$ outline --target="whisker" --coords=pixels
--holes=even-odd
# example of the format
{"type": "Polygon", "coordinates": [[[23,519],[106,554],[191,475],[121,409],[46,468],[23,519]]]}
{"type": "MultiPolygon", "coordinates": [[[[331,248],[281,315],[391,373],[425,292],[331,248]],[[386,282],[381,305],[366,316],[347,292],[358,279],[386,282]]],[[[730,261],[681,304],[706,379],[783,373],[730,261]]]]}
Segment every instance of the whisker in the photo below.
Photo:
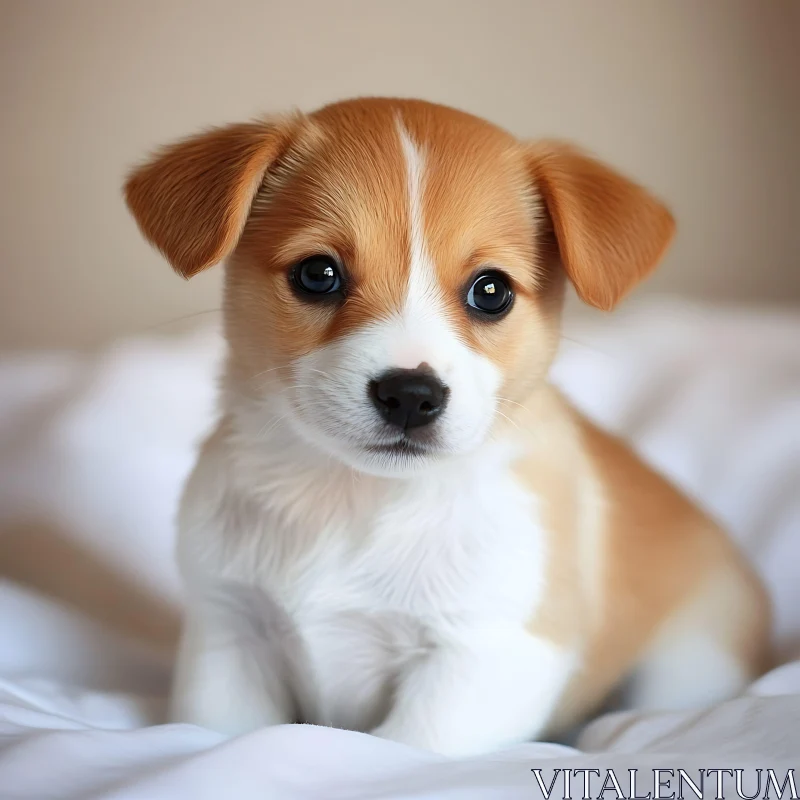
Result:
{"type": "Polygon", "coordinates": [[[265,424],[256,436],[257,439],[263,439],[277,427],[289,414],[285,413],[276,418],[270,420],[268,424],[265,424]]]}
{"type": "Polygon", "coordinates": [[[610,354],[595,345],[569,337],[561,333],[559,339],[594,352],[599,354],[608,356],[610,354]]]}
{"type": "Polygon", "coordinates": [[[526,406],[516,401],[501,396],[497,396],[497,399],[500,401],[512,404],[521,408],[526,411],[530,410],[526,406]]]}
{"type": "Polygon", "coordinates": [[[319,373],[319,374],[324,376],[324,377],[328,378],[332,377],[327,372],[314,368],[309,368],[306,368],[313,372],[319,373]]]}
{"type": "Polygon", "coordinates": [[[141,332],[151,332],[162,329],[168,326],[172,325],[194,318],[204,315],[214,313],[218,313],[222,312],[222,308],[214,308],[191,313],[169,320],[157,323],[151,326],[144,327],[141,332]]]}
{"type": "Polygon", "coordinates": [[[498,409],[495,409],[495,413],[500,415],[501,416],[513,425],[514,425],[515,428],[519,430],[519,425],[512,419],[498,409]]]}
{"type": "Polygon", "coordinates": [[[264,375],[282,368],[282,366],[277,366],[262,371],[250,376],[249,380],[254,380],[264,375]]]}

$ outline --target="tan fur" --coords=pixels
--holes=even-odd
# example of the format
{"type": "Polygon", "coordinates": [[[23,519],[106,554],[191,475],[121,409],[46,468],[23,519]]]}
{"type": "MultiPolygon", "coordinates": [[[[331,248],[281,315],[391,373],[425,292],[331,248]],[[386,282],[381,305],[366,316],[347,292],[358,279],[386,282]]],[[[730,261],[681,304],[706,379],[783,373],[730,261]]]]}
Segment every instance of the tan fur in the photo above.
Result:
{"type": "Polygon", "coordinates": [[[595,709],[628,672],[663,625],[701,595],[725,593],[724,606],[705,596],[721,642],[740,657],[753,678],[765,668],[769,629],[769,604],[764,590],[729,538],[682,494],[641,461],[623,442],[597,428],[578,414],[554,390],[546,390],[532,403],[533,413],[523,411],[516,421],[523,429],[548,431],[538,442],[531,438],[528,455],[517,467],[521,481],[535,492],[542,502],[549,547],[547,602],[528,625],[531,631],[561,643],[582,646],[584,666],[565,693],[565,702],[552,728],[560,730],[595,709]],[[581,525],[597,526],[599,577],[596,587],[591,587],[595,577],[581,569],[581,525]],[[593,496],[586,484],[593,484],[599,491],[587,519],[581,520],[577,508],[593,496]]]}
{"type": "Polygon", "coordinates": [[[599,162],[560,142],[541,142],[530,149],[530,168],[551,215],[565,270],[580,296],[585,302],[608,311],[641,279],[656,267],[673,237],[675,225],[671,213],[643,188],[624,178],[599,162]]]}
{"type": "Polygon", "coordinates": [[[125,184],[126,200],[145,237],[160,249],[179,274],[188,278],[225,258],[237,243],[248,216],[251,203],[267,169],[275,160],[286,143],[290,128],[289,124],[261,122],[232,125],[200,134],[163,150],[152,162],[135,171],[125,184]]]}
{"type": "Polygon", "coordinates": [[[503,373],[500,426],[515,425],[527,451],[516,467],[519,480],[536,495],[547,531],[548,575],[545,603],[530,621],[530,631],[582,651],[584,666],[569,689],[557,723],[563,726],[600,704],[671,617],[708,592],[740,607],[735,620],[718,609],[721,639],[755,674],[762,665],[768,629],[768,606],[758,581],[719,528],[619,442],[581,418],[545,381],[556,351],[565,274],[585,302],[607,310],[655,267],[674,233],[672,214],[643,188],[561,142],[526,144],[494,126],[462,112],[418,101],[364,99],[336,104],[288,122],[231,126],[179,143],[133,174],[126,187],[128,202],[146,236],[158,246],[181,274],[189,276],[228,255],[226,297],[232,380],[243,393],[252,378],[287,368],[296,358],[401,307],[408,279],[410,230],[406,169],[397,128],[400,123],[425,161],[422,201],[426,243],[451,321],[466,342],[492,360],[503,373]],[[294,295],[287,276],[292,265],[314,253],[328,253],[340,260],[350,284],[343,306],[305,304],[294,295]],[[478,268],[500,265],[512,281],[516,299],[512,312],[496,323],[477,320],[464,309],[463,293],[478,268]]]}

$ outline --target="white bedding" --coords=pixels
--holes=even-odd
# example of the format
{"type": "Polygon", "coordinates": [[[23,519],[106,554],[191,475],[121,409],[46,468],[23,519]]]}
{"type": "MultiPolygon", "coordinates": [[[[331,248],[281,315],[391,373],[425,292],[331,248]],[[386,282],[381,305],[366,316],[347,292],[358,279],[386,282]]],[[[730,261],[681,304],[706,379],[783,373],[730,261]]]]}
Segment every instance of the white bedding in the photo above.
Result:
{"type": "MultiPolygon", "coordinates": [[[[555,376],[580,406],[605,425],[629,435],[641,452],[724,521],[767,578],[776,608],[776,646],[784,664],[763,678],[743,697],[698,714],[608,715],[589,725],[574,748],[532,743],[502,754],[466,762],[452,762],[365,735],[306,726],[282,726],[226,742],[212,732],[186,725],[159,725],[169,678],[169,656],[37,591],[6,580],[0,583],[0,798],[357,798],[524,798],[540,796],[531,768],[613,768],[627,776],[627,769],[795,768],[800,789],[800,659],[800,561],[800,315],[719,309],[663,302],[634,306],[610,318],[570,323],[555,376]]],[[[180,593],[171,559],[173,509],[195,445],[214,416],[213,373],[222,347],[215,333],[207,331],[177,339],[152,338],[129,341],[92,356],[58,352],[0,359],[0,567],[12,551],[31,550],[24,577],[58,597],[83,596],[77,607],[90,609],[99,576],[167,608],[179,606],[180,593]],[[59,579],[74,556],[88,557],[94,569],[70,585],[59,579]]],[[[156,618],[156,639],[169,627],[168,612],[137,616],[135,602],[122,601],[99,614],[129,630],[146,628],[156,618]]],[[[582,782],[574,778],[573,797],[582,795],[582,782]]],[[[651,778],[643,778],[644,793],[653,790],[651,778]]],[[[736,796],[731,781],[724,796],[736,796]]]]}

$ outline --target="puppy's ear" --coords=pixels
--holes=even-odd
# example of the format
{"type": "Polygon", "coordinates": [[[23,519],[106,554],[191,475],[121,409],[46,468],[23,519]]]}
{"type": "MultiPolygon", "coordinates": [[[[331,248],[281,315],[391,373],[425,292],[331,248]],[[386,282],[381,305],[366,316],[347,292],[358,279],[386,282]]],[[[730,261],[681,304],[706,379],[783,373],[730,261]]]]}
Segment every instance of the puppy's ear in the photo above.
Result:
{"type": "Polygon", "coordinates": [[[533,179],[545,203],[552,222],[562,265],[582,300],[600,309],[609,310],[640,280],[655,268],[671,241],[675,227],[674,219],[667,208],[643,188],[590,157],[564,143],[549,141],[532,145],[529,152],[529,164],[533,179]]]}
{"type": "Polygon", "coordinates": [[[180,275],[188,278],[219,262],[234,249],[246,222],[252,202],[269,167],[287,147],[290,137],[290,124],[258,122],[232,125],[207,131],[164,148],[149,162],[132,172],[124,187],[126,202],[146,239],[158,248],[180,275]]]}

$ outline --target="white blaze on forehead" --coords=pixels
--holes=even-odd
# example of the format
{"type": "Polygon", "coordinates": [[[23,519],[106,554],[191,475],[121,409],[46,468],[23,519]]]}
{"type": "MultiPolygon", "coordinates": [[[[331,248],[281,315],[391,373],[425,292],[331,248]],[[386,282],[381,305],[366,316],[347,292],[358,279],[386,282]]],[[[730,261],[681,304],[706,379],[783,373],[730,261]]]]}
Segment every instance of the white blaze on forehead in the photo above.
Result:
{"type": "MultiPolygon", "coordinates": [[[[397,342],[397,366],[411,368],[428,359],[424,351],[431,343],[432,328],[439,328],[437,333],[442,334],[449,328],[445,318],[440,287],[438,283],[435,268],[426,245],[423,206],[423,197],[425,181],[425,157],[398,117],[397,126],[407,171],[409,235],[409,270],[406,297],[401,316],[407,335],[397,342]]],[[[454,332],[448,331],[451,337],[454,332]]]]}
{"type": "Polygon", "coordinates": [[[424,170],[425,166],[424,155],[417,147],[400,121],[397,124],[406,165],[407,175],[409,214],[410,267],[408,289],[408,301],[418,301],[424,292],[438,292],[433,266],[425,245],[424,222],[422,206],[422,196],[424,189],[424,170]]]}

